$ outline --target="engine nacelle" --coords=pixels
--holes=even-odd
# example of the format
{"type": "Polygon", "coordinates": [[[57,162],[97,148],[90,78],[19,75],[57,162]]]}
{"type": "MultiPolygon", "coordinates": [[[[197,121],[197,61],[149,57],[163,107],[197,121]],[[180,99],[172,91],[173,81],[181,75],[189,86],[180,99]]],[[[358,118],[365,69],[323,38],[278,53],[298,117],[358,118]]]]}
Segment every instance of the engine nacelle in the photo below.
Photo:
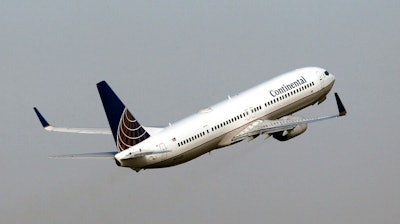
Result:
{"type": "MultiPolygon", "coordinates": [[[[307,124],[303,124],[301,125],[297,125],[296,127],[291,130],[283,131],[275,133],[273,135],[274,138],[280,141],[286,141],[299,135],[303,133],[307,130],[307,124]]],[[[283,117],[279,120],[294,120],[303,119],[300,117],[290,116],[286,116],[284,117],[283,117]]]]}

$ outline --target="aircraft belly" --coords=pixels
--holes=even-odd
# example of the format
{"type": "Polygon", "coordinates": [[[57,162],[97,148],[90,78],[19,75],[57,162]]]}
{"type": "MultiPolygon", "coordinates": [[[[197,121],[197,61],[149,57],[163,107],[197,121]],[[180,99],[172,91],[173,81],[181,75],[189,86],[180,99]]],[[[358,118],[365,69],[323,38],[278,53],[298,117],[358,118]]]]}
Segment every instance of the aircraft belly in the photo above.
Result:
{"type": "Polygon", "coordinates": [[[218,148],[218,143],[221,139],[223,137],[219,137],[196,147],[188,150],[184,152],[166,159],[162,161],[151,164],[147,164],[147,165],[143,167],[144,169],[153,168],[157,168],[168,167],[178,165],[187,162],[200,156],[206,153],[218,148]]]}

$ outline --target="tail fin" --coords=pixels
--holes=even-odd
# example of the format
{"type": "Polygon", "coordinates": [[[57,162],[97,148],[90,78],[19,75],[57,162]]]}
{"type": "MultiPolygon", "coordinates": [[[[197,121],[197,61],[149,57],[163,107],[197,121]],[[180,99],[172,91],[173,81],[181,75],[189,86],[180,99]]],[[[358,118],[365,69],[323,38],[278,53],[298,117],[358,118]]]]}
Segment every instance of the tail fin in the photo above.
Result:
{"type": "Polygon", "coordinates": [[[108,120],[117,148],[119,152],[131,147],[150,137],[150,136],[147,132],[132,115],[122,102],[105,81],[97,83],[97,86],[108,120]]]}

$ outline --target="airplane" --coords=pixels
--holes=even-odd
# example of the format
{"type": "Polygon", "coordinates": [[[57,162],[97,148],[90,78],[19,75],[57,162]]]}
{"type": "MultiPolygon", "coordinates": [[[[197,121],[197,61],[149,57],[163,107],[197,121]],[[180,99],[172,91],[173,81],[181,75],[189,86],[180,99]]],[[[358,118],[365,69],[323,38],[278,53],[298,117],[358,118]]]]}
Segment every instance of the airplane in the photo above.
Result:
{"type": "Polygon", "coordinates": [[[54,158],[113,158],[118,166],[130,168],[138,172],[143,169],[161,168],[173,166],[187,162],[213,150],[235,144],[246,139],[250,141],[261,135],[274,138],[280,141],[287,141],[305,132],[309,123],[345,116],[347,112],[338,94],[334,93],[339,114],[313,118],[309,118],[293,115],[293,113],[315,104],[320,104],[325,101],[335,82],[335,77],[325,69],[317,67],[305,67],[285,73],[207,108],[203,109],[192,115],[163,128],[142,126],[125,106],[115,93],[104,80],[96,84],[109,123],[110,129],[78,128],[55,127],[49,124],[35,106],[34,110],[44,129],[48,131],[90,134],[112,134],[117,150],[108,152],[62,155],[54,158]]]}

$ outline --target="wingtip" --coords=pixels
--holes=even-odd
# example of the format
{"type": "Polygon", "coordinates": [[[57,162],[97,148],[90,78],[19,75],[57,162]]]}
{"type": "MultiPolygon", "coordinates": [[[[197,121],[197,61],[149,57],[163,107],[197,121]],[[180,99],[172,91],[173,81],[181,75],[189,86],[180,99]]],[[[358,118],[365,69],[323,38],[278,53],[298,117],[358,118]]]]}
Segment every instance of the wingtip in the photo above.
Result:
{"type": "Polygon", "coordinates": [[[50,127],[50,125],[47,121],[42,115],[36,107],[33,108],[37,116],[43,127],[44,128],[50,127]]]}
{"type": "Polygon", "coordinates": [[[344,116],[348,113],[347,112],[338,94],[338,93],[335,92],[335,97],[337,104],[339,112],[339,116],[344,116]]]}
{"type": "Polygon", "coordinates": [[[99,82],[95,85],[99,86],[104,85],[108,85],[106,81],[104,80],[103,80],[99,82]]]}

